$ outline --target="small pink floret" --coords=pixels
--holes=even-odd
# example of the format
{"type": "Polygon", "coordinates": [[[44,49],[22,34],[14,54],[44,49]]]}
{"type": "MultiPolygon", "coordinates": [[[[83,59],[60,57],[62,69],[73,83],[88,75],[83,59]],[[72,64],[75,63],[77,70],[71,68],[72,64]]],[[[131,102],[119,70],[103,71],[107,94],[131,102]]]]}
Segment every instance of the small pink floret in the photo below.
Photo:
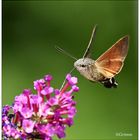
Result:
{"type": "Polygon", "coordinates": [[[24,119],[22,123],[22,126],[24,130],[28,133],[32,133],[33,131],[33,127],[34,129],[35,122],[31,121],[33,120],[24,119]]]}

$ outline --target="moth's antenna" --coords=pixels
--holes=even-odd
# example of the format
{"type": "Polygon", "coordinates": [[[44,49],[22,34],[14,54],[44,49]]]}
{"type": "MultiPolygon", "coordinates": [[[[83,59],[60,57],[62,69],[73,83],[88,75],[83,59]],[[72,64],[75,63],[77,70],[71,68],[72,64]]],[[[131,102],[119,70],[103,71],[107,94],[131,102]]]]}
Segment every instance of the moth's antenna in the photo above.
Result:
{"type": "MultiPolygon", "coordinates": [[[[60,90],[61,91],[64,86],[65,82],[66,82],[66,78],[65,78],[61,87],[60,90]]],[[[75,68],[74,66],[71,71],[68,73],[71,74],[75,68]]]]}
{"type": "Polygon", "coordinates": [[[60,52],[70,57],[75,60],[77,60],[77,58],[76,58],[69,53],[64,50],[61,48],[57,46],[54,47],[60,52]]]}
{"type": "Polygon", "coordinates": [[[88,58],[86,57],[90,58],[91,56],[91,50],[93,46],[93,42],[95,37],[97,25],[95,25],[93,29],[89,43],[85,52],[83,56],[83,58],[88,58]]]}

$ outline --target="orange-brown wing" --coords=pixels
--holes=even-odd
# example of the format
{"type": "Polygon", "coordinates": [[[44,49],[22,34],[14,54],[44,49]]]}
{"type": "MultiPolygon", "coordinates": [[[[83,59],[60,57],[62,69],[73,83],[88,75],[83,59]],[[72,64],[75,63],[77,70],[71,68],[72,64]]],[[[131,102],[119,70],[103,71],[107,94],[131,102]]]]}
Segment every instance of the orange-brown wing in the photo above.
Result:
{"type": "Polygon", "coordinates": [[[123,37],[119,40],[110,48],[98,58],[95,62],[95,64],[100,73],[101,73],[107,78],[111,78],[113,77],[120,72],[123,66],[123,63],[127,54],[128,50],[128,38],[129,40],[128,36],[124,36],[126,37],[123,37]]]}

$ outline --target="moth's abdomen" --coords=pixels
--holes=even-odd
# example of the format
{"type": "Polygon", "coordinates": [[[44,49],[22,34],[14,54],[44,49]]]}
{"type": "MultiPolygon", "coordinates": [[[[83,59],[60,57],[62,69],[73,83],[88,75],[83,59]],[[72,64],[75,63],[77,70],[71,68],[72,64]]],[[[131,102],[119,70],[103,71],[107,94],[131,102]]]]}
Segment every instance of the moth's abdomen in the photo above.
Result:
{"type": "Polygon", "coordinates": [[[100,82],[107,88],[117,88],[118,83],[116,82],[114,78],[109,78],[111,79],[107,79],[100,82]]]}

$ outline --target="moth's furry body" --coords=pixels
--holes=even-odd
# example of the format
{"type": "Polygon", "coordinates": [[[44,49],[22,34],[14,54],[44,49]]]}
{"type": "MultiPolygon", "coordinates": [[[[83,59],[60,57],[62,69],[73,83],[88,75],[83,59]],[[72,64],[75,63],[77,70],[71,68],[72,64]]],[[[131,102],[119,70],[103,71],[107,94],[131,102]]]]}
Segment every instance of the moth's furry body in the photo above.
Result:
{"type": "Polygon", "coordinates": [[[98,82],[102,83],[105,87],[109,88],[113,87],[117,87],[118,84],[116,82],[114,78],[107,78],[102,74],[99,72],[98,68],[95,64],[95,60],[94,60],[90,58],[80,58],[82,59],[78,59],[74,64],[74,66],[80,73],[80,74],[84,76],[84,77],[92,82],[98,82]]]}
{"type": "Polygon", "coordinates": [[[100,81],[105,79],[105,77],[100,73],[99,72],[95,64],[95,61],[93,59],[89,58],[82,58],[78,60],[74,63],[74,66],[80,73],[82,75],[89,80],[93,82],[95,82],[100,81]]]}

